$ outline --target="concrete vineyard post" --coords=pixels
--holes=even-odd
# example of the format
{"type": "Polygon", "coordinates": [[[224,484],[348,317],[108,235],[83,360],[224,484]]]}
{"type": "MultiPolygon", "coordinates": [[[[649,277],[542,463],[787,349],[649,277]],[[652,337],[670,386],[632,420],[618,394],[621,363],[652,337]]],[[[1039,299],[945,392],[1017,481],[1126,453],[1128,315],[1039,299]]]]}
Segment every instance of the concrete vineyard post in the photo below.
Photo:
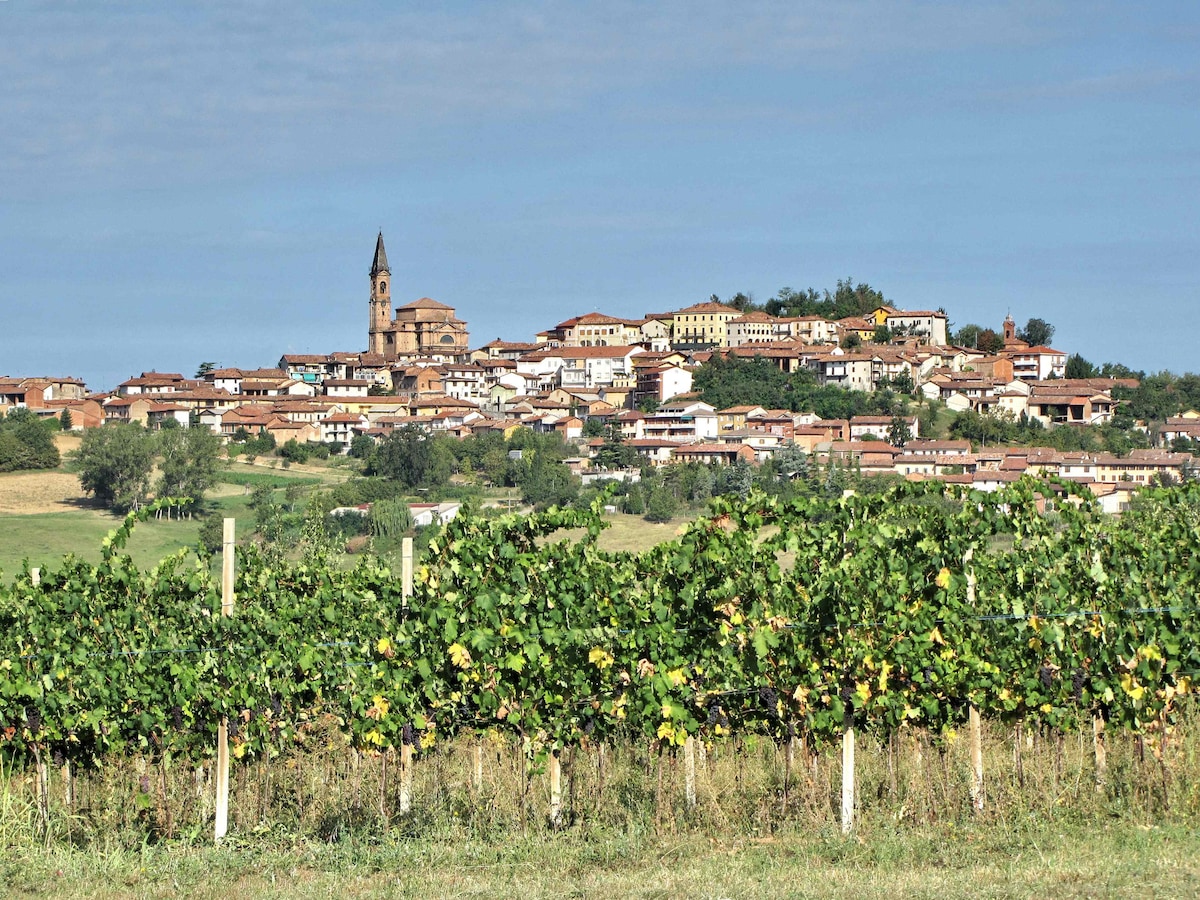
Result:
{"type": "Polygon", "coordinates": [[[849,834],[853,826],[855,798],[855,736],[852,711],[845,712],[842,748],[842,780],[841,803],[841,828],[843,834],[849,834]]]}
{"type": "Polygon", "coordinates": [[[970,795],[975,812],[982,812],[984,808],[985,797],[984,790],[984,776],[982,752],[981,717],[978,708],[972,703],[969,708],[969,723],[970,757],[972,776],[970,795]]]}
{"type": "MultiPolygon", "coordinates": [[[[35,752],[36,786],[37,805],[42,828],[47,830],[49,826],[49,779],[48,764],[41,753],[35,752]]],[[[30,569],[30,581],[32,586],[36,587],[40,585],[40,568],[36,567],[30,569]]]]}
{"type": "Polygon", "coordinates": [[[402,607],[407,608],[414,591],[413,546],[413,538],[405,537],[402,542],[402,607]]]}
{"type": "Polygon", "coordinates": [[[561,762],[557,748],[551,750],[549,761],[550,799],[550,825],[556,829],[561,826],[562,816],[561,767],[561,762]]]}
{"type": "MultiPolygon", "coordinates": [[[[228,718],[223,716],[218,726],[217,744],[215,816],[214,837],[218,842],[228,833],[229,767],[228,718]]],[[[225,518],[223,524],[221,616],[229,616],[233,613],[234,599],[235,553],[235,518],[225,518]]]]}

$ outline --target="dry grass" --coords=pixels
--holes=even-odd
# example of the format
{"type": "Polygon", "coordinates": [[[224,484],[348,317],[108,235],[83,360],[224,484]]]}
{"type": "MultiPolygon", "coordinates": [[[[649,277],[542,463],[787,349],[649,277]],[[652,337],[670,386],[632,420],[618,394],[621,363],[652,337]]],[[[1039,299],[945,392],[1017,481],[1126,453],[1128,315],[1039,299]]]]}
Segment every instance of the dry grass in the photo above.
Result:
{"type": "Polygon", "coordinates": [[[85,508],[89,505],[81,489],[78,475],[55,471],[11,473],[0,475],[0,515],[23,515],[61,512],[85,508]]]}

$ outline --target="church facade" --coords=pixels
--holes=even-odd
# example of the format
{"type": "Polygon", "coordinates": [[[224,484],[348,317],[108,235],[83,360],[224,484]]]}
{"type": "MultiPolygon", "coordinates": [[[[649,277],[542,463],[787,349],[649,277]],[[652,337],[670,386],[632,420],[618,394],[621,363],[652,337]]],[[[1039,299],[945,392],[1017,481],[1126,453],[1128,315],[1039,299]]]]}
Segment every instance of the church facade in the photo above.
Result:
{"type": "Polygon", "coordinates": [[[426,297],[396,308],[393,318],[391,303],[391,274],[381,232],[378,237],[370,275],[370,303],[368,352],[380,354],[387,360],[427,358],[443,361],[455,360],[467,354],[469,337],[466,323],[457,318],[455,309],[426,297]]]}

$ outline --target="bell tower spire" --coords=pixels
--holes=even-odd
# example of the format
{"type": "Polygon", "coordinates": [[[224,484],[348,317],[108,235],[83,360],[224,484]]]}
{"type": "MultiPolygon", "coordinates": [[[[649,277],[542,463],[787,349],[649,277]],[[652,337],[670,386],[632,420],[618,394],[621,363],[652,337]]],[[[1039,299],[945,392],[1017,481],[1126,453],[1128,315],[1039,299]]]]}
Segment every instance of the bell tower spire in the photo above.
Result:
{"type": "Polygon", "coordinates": [[[386,334],[391,324],[391,310],[390,287],[391,275],[381,230],[378,235],[373,262],[370,272],[370,300],[368,353],[386,353],[386,334]]]}

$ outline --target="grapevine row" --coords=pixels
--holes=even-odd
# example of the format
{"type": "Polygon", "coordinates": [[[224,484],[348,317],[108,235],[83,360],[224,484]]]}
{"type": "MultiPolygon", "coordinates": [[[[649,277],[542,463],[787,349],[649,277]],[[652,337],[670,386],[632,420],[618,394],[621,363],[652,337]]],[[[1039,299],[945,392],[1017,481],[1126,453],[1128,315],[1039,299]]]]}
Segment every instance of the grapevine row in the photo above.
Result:
{"type": "Polygon", "coordinates": [[[360,748],[378,750],[496,729],[557,747],[633,733],[671,745],[739,732],[765,733],[780,741],[801,734],[816,748],[837,738],[846,720],[882,738],[909,726],[948,736],[975,706],[985,717],[1070,728],[1096,717],[1133,732],[1168,726],[1200,667],[1195,591],[1200,565],[1200,489],[1191,486],[1147,492],[1140,507],[1118,520],[1107,518],[1071,483],[1025,480],[991,495],[937,484],[903,484],[879,495],[830,499],[722,498],[673,541],[636,553],[604,552],[596,541],[605,523],[599,509],[554,509],[528,516],[455,519],[430,546],[407,604],[397,574],[372,558],[344,571],[322,559],[269,563],[251,545],[239,550],[236,615],[220,617],[219,586],[206,565],[177,554],[142,572],[122,550],[134,517],[108,539],[99,565],[70,558],[35,582],[27,570],[0,591],[0,748],[89,765],[109,754],[135,751],[199,758],[211,754],[218,720],[228,717],[235,757],[269,754],[304,742],[316,717],[334,717],[360,748]]]}

